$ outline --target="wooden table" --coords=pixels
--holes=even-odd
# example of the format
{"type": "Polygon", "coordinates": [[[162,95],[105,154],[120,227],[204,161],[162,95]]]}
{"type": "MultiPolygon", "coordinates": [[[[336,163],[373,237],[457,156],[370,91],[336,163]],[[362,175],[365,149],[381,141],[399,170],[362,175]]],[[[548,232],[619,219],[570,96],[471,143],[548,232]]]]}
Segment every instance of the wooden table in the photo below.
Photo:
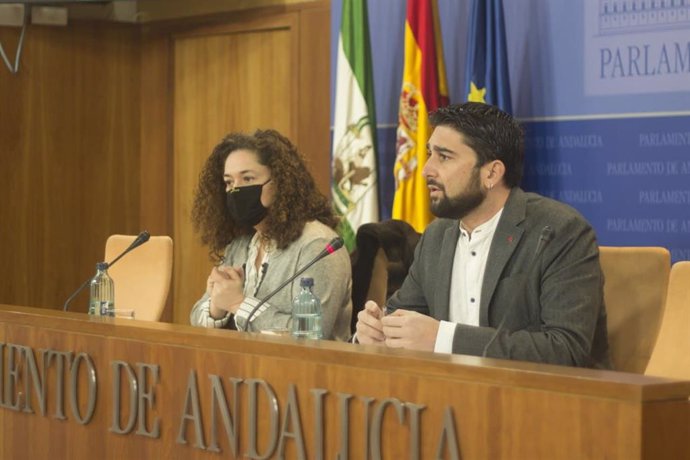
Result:
{"type": "Polygon", "coordinates": [[[646,377],[639,375],[469,357],[440,355],[339,343],[297,341],[292,338],[202,329],[179,325],[123,319],[89,317],[81,314],[0,304],[0,403],[0,451],[3,459],[160,459],[253,458],[365,459],[448,458],[479,459],[633,459],[690,458],[690,382],[646,377]]]}

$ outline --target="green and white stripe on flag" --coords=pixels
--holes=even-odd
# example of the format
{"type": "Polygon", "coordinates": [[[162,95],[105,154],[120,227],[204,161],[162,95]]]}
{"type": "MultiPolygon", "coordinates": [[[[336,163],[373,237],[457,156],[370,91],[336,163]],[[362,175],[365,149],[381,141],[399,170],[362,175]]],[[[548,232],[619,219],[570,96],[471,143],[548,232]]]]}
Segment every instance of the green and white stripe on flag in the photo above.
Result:
{"type": "Polygon", "coordinates": [[[355,247],[355,235],[359,226],[366,223],[378,221],[378,199],[374,93],[366,0],[343,0],[342,18],[338,46],[334,127],[332,158],[332,197],[336,211],[343,217],[339,230],[350,253],[355,247]]]}

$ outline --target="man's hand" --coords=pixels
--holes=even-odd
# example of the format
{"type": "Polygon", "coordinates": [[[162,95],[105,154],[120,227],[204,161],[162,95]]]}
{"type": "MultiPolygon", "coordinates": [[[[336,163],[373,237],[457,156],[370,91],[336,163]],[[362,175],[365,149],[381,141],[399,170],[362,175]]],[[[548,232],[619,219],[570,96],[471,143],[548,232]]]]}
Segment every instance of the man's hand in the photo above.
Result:
{"type": "Polygon", "coordinates": [[[357,317],[358,319],[356,326],[357,342],[364,344],[376,344],[383,345],[386,338],[382,331],[383,327],[381,321],[383,314],[383,310],[373,301],[366,301],[364,309],[359,312],[357,317]]]}
{"type": "Polygon", "coordinates": [[[420,350],[433,351],[434,349],[440,322],[431,317],[412,311],[398,309],[389,315],[382,318],[381,322],[383,326],[382,332],[385,337],[385,344],[390,347],[402,348],[420,350]]]}

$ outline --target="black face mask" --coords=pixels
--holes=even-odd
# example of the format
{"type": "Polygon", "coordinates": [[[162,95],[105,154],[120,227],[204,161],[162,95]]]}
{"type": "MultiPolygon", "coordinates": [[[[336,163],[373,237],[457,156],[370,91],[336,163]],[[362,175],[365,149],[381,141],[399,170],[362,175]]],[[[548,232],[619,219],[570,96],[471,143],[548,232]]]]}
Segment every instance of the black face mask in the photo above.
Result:
{"type": "Polygon", "coordinates": [[[245,227],[253,227],[262,221],[267,214],[268,209],[262,205],[261,200],[262,189],[271,179],[262,184],[240,187],[227,191],[226,200],[227,209],[232,219],[239,225],[245,227]]]}

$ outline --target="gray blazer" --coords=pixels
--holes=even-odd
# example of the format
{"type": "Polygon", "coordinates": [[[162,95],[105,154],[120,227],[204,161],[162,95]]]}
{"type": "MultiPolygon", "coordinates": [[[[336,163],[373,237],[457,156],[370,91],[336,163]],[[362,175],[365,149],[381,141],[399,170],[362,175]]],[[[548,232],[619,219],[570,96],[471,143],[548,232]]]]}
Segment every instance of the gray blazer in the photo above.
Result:
{"type": "MultiPolygon", "coordinates": [[[[291,327],[292,299],[300,292],[300,278],[311,276],[314,280],[314,293],[322,302],[322,330],[325,338],[345,341],[349,339],[352,308],[351,297],[351,268],[349,255],[344,248],[320,260],[264,304],[265,308],[258,312],[252,319],[253,330],[259,330],[275,327],[291,327]]],[[[264,278],[257,291],[251,298],[255,300],[252,306],[265,297],[323,250],[328,242],[337,235],[335,231],[318,221],[311,221],[306,224],[301,236],[284,249],[277,249],[270,255],[268,265],[264,278]]],[[[247,262],[251,236],[243,236],[235,239],[225,249],[225,265],[241,266],[247,262]]],[[[206,327],[222,327],[227,321],[209,321],[208,306],[209,296],[205,293],[194,306],[190,314],[190,323],[195,326],[206,327]]]]}
{"type": "MultiPolygon", "coordinates": [[[[454,353],[585,367],[610,368],[606,322],[606,312],[603,299],[603,279],[595,233],[583,217],[570,206],[514,187],[505,206],[491,244],[482,289],[479,326],[456,325],[453,344],[454,353]]],[[[389,308],[414,310],[441,320],[449,320],[449,298],[453,261],[459,233],[458,221],[448,219],[436,219],[426,230],[416,249],[414,262],[402,286],[387,302],[389,308]]]]}

